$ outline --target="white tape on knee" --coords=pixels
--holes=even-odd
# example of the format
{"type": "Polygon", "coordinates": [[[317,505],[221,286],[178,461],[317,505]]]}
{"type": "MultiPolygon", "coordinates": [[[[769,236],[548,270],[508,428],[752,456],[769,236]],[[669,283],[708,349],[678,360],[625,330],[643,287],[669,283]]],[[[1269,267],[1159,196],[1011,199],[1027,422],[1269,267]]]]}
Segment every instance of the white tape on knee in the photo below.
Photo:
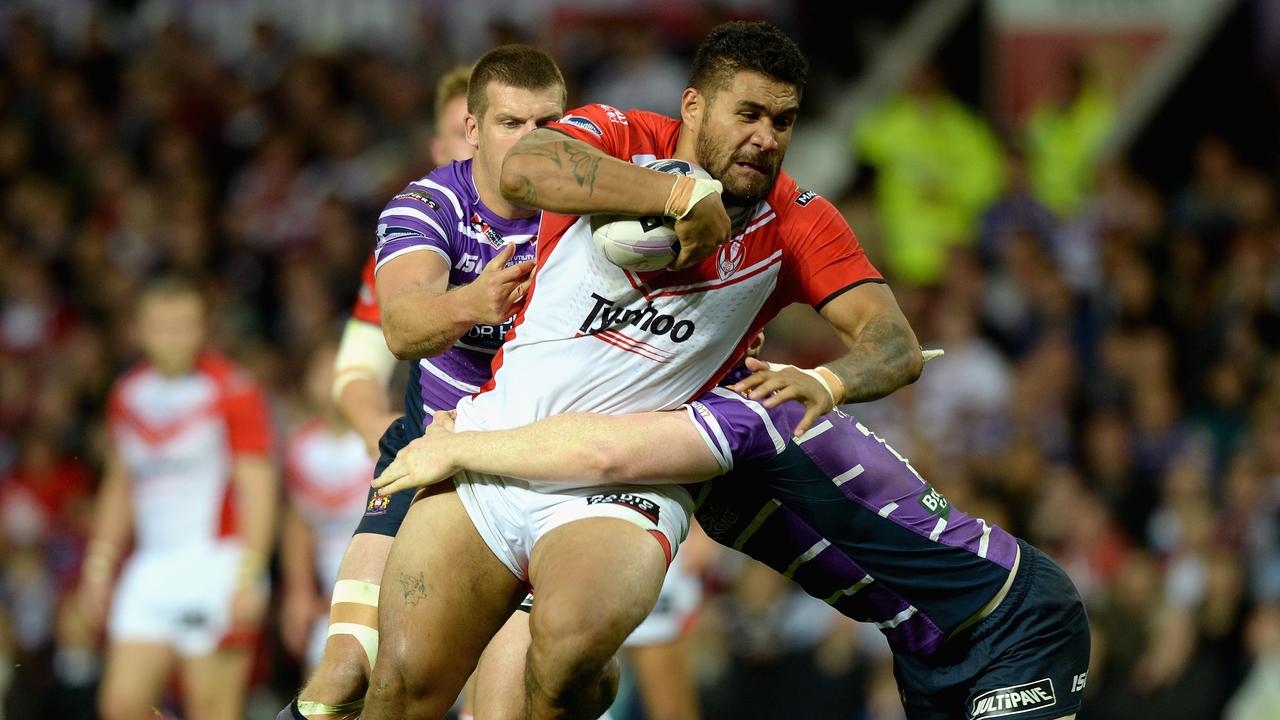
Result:
{"type": "MultiPolygon", "coordinates": [[[[345,579],[335,582],[331,604],[346,603],[360,604],[377,608],[380,585],[358,580],[345,579]]],[[[371,670],[376,659],[379,642],[378,628],[356,623],[343,622],[330,624],[327,636],[350,635],[359,642],[366,654],[371,670]]]]}
{"type": "Polygon", "coordinates": [[[358,641],[364,650],[368,659],[371,670],[376,659],[379,643],[379,634],[377,629],[367,626],[354,623],[334,623],[329,626],[328,636],[332,637],[336,635],[350,635],[358,641]]]}

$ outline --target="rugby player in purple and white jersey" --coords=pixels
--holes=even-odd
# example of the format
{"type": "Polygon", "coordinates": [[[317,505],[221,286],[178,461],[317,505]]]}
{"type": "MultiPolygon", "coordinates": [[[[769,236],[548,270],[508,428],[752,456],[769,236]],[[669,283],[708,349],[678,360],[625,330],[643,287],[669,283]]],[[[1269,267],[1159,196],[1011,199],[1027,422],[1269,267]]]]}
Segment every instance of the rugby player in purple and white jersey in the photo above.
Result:
{"type": "MultiPolygon", "coordinates": [[[[805,412],[800,403],[784,402],[770,407],[722,385],[674,412],[622,415],[564,414],[508,431],[451,433],[447,420],[407,447],[385,477],[408,476],[385,490],[429,484],[466,470],[577,484],[712,481],[690,490],[698,500],[697,519],[709,536],[772,567],[850,618],[875,624],[889,641],[908,718],[989,718],[1015,713],[1030,720],[1073,718],[1079,708],[1087,676],[1090,640],[1085,608],[1069,578],[1048,556],[1000,528],[955,508],[895,450],[852,417],[834,410],[796,438],[792,434],[805,412]]],[[[736,383],[748,373],[739,368],[725,382],[736,383]]]]}
{"type": "MultiPolygon", "coordinates": [[[[535,128],[560,117],[565,101],[564,80],[553,60],[539,49],[511,44],[487,52],[474,66],[467,92],[466,139],[475,149],[474,159],[444,165],[410,184],[390,201],[378,219],[376,287],[386,345],[399,359],[415,359],[406,393],[406,415],[392,423],[380,440],[379,473],[401,447],[419,436],[437,410],[447,410],[489,380],[492,355],[501,344],[515,305],[525,292],[539,220],[536,212],[514,206],[503,199],[498,187],[498,170],[509,147],[535,128]]],[[[391,543],[413,497],[409,493],[397,498],[371,497],[344,561],[333,594],[328,641],[319,673],[278,718],[344,718],[358,715],[377,645],[379,583],[391,543]]]]}

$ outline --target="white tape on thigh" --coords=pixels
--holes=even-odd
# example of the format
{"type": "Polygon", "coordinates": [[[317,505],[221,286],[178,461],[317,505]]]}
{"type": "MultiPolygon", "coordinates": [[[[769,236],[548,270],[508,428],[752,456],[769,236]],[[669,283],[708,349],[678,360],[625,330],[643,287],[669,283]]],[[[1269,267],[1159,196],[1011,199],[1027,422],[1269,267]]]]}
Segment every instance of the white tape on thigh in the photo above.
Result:
{"type": "Polygon", "coordinates": [[[363,698],[340,705],[330,705],[323,703],[301,700],[297,700],[297,710],[305,717],[324,715],[346,715],[357,713],[363,709],[363,698]]]}

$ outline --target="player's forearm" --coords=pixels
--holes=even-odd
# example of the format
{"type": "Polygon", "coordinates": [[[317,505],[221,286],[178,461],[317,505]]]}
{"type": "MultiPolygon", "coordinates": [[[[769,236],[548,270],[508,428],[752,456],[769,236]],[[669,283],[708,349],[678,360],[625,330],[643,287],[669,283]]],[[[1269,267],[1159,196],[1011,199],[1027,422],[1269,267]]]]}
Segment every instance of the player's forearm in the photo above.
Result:
{"type": "Polygon", "coordinates": [[[276,475],[271,461],[267,457],[245,456],[234,459],[233,480],[237,501],[237,512],[240,519],[238,530],[241,543],[247,555],[251,554],[260,559],[264,566],[271,549],[277,510],[278,497],[276,475]]]}
{"type": "Polygon", "coordinates": [[[291,507],[285,510],[281,533],[280,552],[281,577],[286,590],[314,592],[316,582],[313,562],[314,552],[314,541],[311,530],[298,512],[291,507]]]}
{"type": "Polygon", "coordinates": [[[523,138],[506,154],[501,173],[501,190],[506,199],[527,207],[578,215],[605,213],[633,215],[663,215],[675,181],[674,177],[612,157],[596,148],[550,129],[538,129],[523,138]]]}
{"type": "Polygon", "coordinates": [[[920,349],[913,332],[899,313],[883,313],[868,319],[854,339],[849,353],[823,365],[839,378],[844,388],[844,396],[838,403],[853,403],[870,401],[886,396],[899,388],[914,382],[920,375],[923,365],[920,349]]]}
{"type": "Polygon", "coordinates": [[[553,416],[523,427],[504,431],[458,433],[450,448],[451,460],[457,467],[478,472],[575,485],[591,485],[605,483],[640,484],[674,484],[701,481],[719,474],[719,466],[689,420],[679,413],[653,413],[611,416],[585,413],[571,413],[553,416]]]}
{"type": "Polygon", "coordinates": [[[84,568],[86,573],[97,573],[106,577],[113,571],[130,539],[132,524],[132,508],[128,478],[122,469],[113,466],[109,460],[95,509],[93,529],[88,549],[84,568]]]}
{"type": "Polygon", "coordinates": [[[435,356],[447,350],[475,324],[475,313],[469,311],[463,286],[441,294],[424,291],[402,294],[387,300],[382,309],[383,330],[389,350],[400,360],[409,360],[435,356]]]}

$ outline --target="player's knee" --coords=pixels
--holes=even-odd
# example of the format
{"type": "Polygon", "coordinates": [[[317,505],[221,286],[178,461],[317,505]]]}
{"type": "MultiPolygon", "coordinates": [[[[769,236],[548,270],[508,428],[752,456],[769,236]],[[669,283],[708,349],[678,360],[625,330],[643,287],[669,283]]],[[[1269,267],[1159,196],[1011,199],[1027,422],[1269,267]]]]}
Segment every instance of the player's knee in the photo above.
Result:
{"type": "Polygon", "coordinates": [[[401,653],[390,652],[385,648],[380,652],[369,681],[369,685],[366,697],[366,711],[376,707],[377,713],[366,713],[376,717],[392,717],[413,720],[437,720],[444,717],[456,699],[456,693],[448,693],[437,683],[416,667],[409,652],[401,653]]]}
{"type": "Polygon", "coordinates": [[[320,701],[331,704],[346,703],[363,697],[368,683],[368,662],[365,649],[353,636],[334,635],[328,638],[322,657],[311,678],[300,694],[301,699],[320,701]]]}
{"type": "Polygon", "coordinates": [[[562,688],[582,688],[596,682],[608,672],[611,665],[616,667],[615,652],[635,624],[627,617],[564,612],[559,607],[536,607],[530,626],[532,638],[531,659],[549,689],[562,688]]]}

